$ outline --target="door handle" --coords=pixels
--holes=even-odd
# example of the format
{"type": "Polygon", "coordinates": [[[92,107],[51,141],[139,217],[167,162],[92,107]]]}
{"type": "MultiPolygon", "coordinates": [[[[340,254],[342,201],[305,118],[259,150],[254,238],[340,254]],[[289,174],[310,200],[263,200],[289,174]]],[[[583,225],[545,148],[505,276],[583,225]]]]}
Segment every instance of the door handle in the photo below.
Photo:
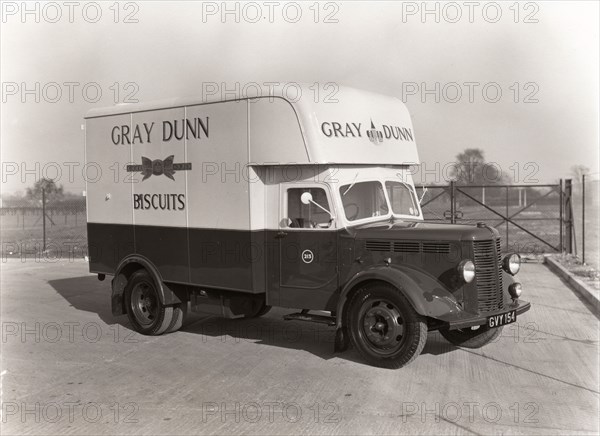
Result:
{"type": "Polygon", "coordinates": [[[276,238],[282,238],[286,236],[287,236],[288,233],[284,231],[279,231],[278,233],[277,231],[276,238]]]}

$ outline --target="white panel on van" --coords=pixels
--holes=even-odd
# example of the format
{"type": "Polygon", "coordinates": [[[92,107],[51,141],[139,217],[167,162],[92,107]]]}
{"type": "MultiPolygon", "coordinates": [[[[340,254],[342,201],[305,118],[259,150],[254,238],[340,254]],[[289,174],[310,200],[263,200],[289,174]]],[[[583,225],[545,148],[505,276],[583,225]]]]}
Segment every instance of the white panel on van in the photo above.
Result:
{"type": "Polygon", "coordinates": [[[227,102],[186,107],[186,118],[191,119],[199,118],[207,120],[209,134],[207,138],[190,136],[187,140],[187,159],[193,166],[191,171],[186,172],[188,184],[188,211],[190,228],[231,229],[248,230],[250,226],[248,185],[249,181],[247,138],[247,101],[227,102]]]}
{"type": "Polygon", "coordinates": [[[122,135],[122,131],[129,132],[132,117],[128,114],[114,116],[102,117],[86,120],[86,188],[88,223],[132,224],[131,198],[132,192],[130,174],[126,172],[126,166],[131,160],[131,149],[129,143],[122,135]]]}
{"type": "Polygon", "coordinates": [[[309,158],[297,115],[292,105],[284,99],[272,97],[249,100],[250,138],[249,145],[251,162],[259,164],[304,164],[309,163],[309,158]]]}
{"type": "Polygon", "coordinates": [[[136,113],[132,114],[132,149],[133,163],[129,168],[133,181],[133,198],[131,198],[129,208],[133,205],[135,225],[145,225],[179,227],[185,227],[187,200],[185,194],[186,174],[189,163],[185,155],[185,138],[193,129],[197,129],[198,121],[186,118],[184,108],[175,108],[136,113]]]}

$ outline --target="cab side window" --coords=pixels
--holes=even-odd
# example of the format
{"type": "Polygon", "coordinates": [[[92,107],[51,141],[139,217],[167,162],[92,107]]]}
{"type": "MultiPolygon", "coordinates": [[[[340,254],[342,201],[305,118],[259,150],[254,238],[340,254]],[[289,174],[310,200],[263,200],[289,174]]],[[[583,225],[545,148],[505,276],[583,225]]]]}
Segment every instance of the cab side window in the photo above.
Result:
{"type": "Polygon", "coordinates": [[[325,210],[331,210],[327,198],[325,190],[321,188],[292,188],[287,190],[287,226],[291,228],[328,228],[330,223],[330,216],[325,210]],[[304,192],[309,192],[312,196],[313,200],[318,206],[312,203],[308,204],[302,204],[301,197],[304,192]]]}

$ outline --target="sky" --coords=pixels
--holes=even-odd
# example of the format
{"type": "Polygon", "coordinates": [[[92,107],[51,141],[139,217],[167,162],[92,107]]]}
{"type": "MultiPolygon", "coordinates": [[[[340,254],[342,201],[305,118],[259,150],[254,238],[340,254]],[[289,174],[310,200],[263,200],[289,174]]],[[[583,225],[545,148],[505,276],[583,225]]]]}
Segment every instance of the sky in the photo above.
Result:
{"type": "Polygon", "coordinates": [[[22,2],[3,2],[0,33],[2,98],[0,136],[3,194],[23,191],[41,176],[58,177],[65,190],[76,193],[86,189],[82,174],[84,155],[83,115],[90,109],[136,100],[140,102],[185,97],[201,97],[210,86],[223,90],[254,83],[287,82],[317,83],[322,97],[340,84],[399,97],[411,112],[420,158],[428,173],[416,175],[416,182],[443,183],[448,165],[465,148],[482,148],[488,161],[496,163],[516,183],[550,183],[570,176],[572,165],[585,165],[598,174],[599,44],[598,2],[427,2],[354,2],[293,3],[275,2],[227,3],[228,14],[221,2],[130,2],[126,3],[54,2],[50,7],[38,2],[28,3],[26,12],[22,2]]]}

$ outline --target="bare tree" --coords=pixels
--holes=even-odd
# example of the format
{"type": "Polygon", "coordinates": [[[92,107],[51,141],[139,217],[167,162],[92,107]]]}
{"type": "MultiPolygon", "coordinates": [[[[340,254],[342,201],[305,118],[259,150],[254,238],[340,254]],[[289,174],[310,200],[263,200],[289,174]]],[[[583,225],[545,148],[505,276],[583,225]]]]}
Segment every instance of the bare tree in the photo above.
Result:
{"type": "Polygon", "coordinates": [[[481,185],[507,183],[506,177],[504,177],[498,167],[485,161],[484,152],[478,148],[468,148],[456,156],[456,162],[451,172],[452,176],[458,184],[465,185],[481,185]]]}
{"type": "Polygon", "coordinates": [[[582,182],[582,176],[589,173],[590,169],[584,165],[578,164],[580,165],[573,165],[571,168],[571,175],[575,178],[577,182],[582,182]]]}
{"type": "Polygon", "coordinates": [[[34,183],[33,187],[27,189],[26,195],[29,199],[34,200],[42,200],[42,190],[46,191],[45,192],[46,200],[54,200],[62,198],[64,195],[63,190],[63,186],[57,186],[54,180],[45,178],[42,178],[34,183]]]}

